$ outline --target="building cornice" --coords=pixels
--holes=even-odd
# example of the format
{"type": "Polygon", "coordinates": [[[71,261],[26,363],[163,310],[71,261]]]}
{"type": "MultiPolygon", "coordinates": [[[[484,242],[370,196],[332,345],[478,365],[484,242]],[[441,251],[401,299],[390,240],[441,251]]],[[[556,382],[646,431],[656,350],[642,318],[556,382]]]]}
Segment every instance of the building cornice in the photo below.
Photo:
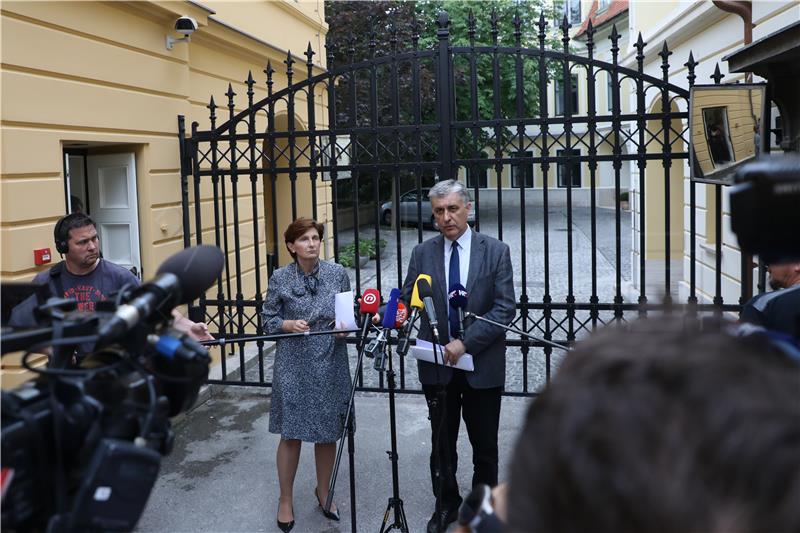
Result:
{"type": "MultiPolygon", "coordinates": [[[[648,63],[658,56],[664,42],[666,41],[670,50],[674,49],[708,27],[731,15],[719,9],[709,1],[697,1],[687,5],[681,4],[669,16],[664,18],[660,24],[651,29],[642,32],[642,39],[646,43],[644,64],[648,63]]],[[[636,60],[636,50],[632,45],[620,60],[620,64],[627,67],[633,66],[636,60]]],[[[632,39],[635,33],[630,33],[632,39]]]]}
{"type": "MultiPolygon", "coordinates": [[[[289,53],[288,49],[282,47],[254,36],[238,28],[220,20],[212,14],[208,19],[208,25],[205,31],[196,33],[191,37],[194,41],[207,43],[219,47],[225,47],[254,56],[263,62],[269,59],[279,58],[281,60],[285,59],[289,53]]],[[[313,74],[319,74],[326,71],[320,62],[326,56],[317,49],[313,69],[313,74]]],[[[305,65],[307,57],[291,53],[292,58],[299,64],[305,65]]]]}
{"type": "Polygon", "coordinates": [[[274,4],[295,17],[300,17],[309,24],[317,31],[327,34],[328,30],[328,25],[323,18],[315,19],[296,7],[293,2],[286,0],[276,0],[274,4]]]}

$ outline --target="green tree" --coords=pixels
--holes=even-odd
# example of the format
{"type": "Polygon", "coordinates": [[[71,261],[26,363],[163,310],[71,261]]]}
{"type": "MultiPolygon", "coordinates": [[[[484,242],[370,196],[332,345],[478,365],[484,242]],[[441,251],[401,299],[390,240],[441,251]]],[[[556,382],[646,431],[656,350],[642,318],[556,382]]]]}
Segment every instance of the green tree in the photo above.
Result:
{"type": "MultiPolygon", "coordinates": [[[[347,64],[414,49],[426,50],[437,47],[437,20],[441,11],[449,14],[450,47],[469,47],[471,27],[475,46],[516,47],[516,19],[518,22],[520,47],[539,48],[539,17],[544,13],[548,26],[546,46],[550,48],[559,46],[557,31],[553,24],[553,0],[495,0],[491,2],[470,0],[368,1],[326,1],[326,19],[329,25],[328,52],[334,71],[347,64]]],[[[475,55],[476,69],[472,74],[469,54],[457,54],[453,60],[453,85],[455,89],[455,120],[464,121],[536,117],[539,113],[539,64],[536,58],[522,56],[522,86],[518,92],[515,54],[498,54],[498,91],[495,91],[494,58],[490,50],[475,55]],[[477,80],[477,116],[473,114],[471,78],[474,74],[477,80]],[[518,113],[518,102],[523,110],[518,113]]],[[[399,109],[393,110],[388,66],[377,68],[377,82],[373,95],[369,69],[360,69],[337,80],[335,95],[336,127],[392,125],[392,111],[397,111],[399,124],[413,122],[412,94],[419,94],[421,122],[436,123],[436,58],[419,61],[419,85],[413,85],[410,62],[398,65],[398,89],[399,109]],[[372,101],[376,103],[377,113],[372,114],[372,101]]],[[[460,158],[493,152],[495,143],[504,146],[516,130],[477,128],[456,135],[455,149],[460,158]]],[[[367,147],[375,145],[375,135],[352,135],[352,162],[382,160],[383,155],[367,147]]],[[[359,178],[359,199],[389,198],[392,188],[365,172],[359,178]]],[[[352,197],[352,184],[341,184],[340,195],[345,202],[352,197]]],[[[422,160],[437,160],[435,141],[422,155],[422,160]]],[[[413,187],[413,177],[401,177],[403,190],[413,187]]],[[[556,65],[547,65],[550,79],[556,65]]],[[[423,185],[433,180],[432,176],[423,176],[423,185]]]]}
{"type": "MultiPolygon", "coordinates": [[[[495,0],[491,2],[470,0],[429,0],[407,1],[390,0],[373,2],[353,1],[326,1],[326,18],[329,24],[328,40],[334,67],[391,53],[392,49],[411,50],[415,32],[419,35],[418,44],[419,49],[431,49],[437,45],[436,22],[440,12],[447,11],[450,22],[450,44],[456,48],[470,45],[470,19],[474,24],[474,42],[476,46],[492,46],[495,42],[492,30],[495,23],[497,44],[502,47],[516,46],[514,19],[519,16],[520,45],[524,48],[538,48],[539,14],[545,14],[548,25],[552,30],[553,0],[495,0]]],[[[483,53],[476,56],[478,119],[517,118],[517,86],[515,57],[501,54],[499,69],[500,86],[498,96],[500,107],[499,116],[495,115],[492,54],[483,53]]],[[[469,60],[465,54],[454,59],[453,72],[456,90],[456,120],[472,119],[469,60]]],[[[349,98],[349,82],[344,82],[337,90],[337,121],[339,125],[368,124],[370,98],[357,98],[355,111],[349,98]]],[[[539,109],[539,83],[538,62],[532,58],[522,58],[523,117],[537,116],[539,109]]],[[[432,121],[435,112],[434,75],[435,65],[422,62],[420,87],[424,122],[432,121]]],[[[410,72],[406,69],[400,73],[399,91],[411,90],[410,72]]],[[[368,96],[368,78],[357,78],[357,96],[368,96]]],[[[551,47],[560,45],[554,32],[548,32],[547,45],[551,47]]],[[[381,95],[388,94],[387,79],[377,90],[381,95]]],[[[385,104],[380,108],[379,119],[384,118],[389,108],[385,104]]],[[[401,115],[409,113],[409,108],[400,109],[401,115]]]]}

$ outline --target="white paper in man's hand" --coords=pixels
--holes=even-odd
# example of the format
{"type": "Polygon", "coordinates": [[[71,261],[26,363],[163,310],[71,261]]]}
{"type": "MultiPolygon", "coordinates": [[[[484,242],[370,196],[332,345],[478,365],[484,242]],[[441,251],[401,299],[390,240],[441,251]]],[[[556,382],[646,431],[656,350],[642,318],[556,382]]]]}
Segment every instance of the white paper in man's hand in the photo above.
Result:
{"type": "MultiPolygon", "coordinates": [[[[434,357],[433,344],[425,340],[417,339],[416,345],[411,348],[411,354],[417,359],[432,363],[438,360],[438,364],[442,364],[442,358],[445,346],[441,346],[441,352],[437,348],[436,357],[434,357]]],[[[468,353],[464,353],[455,365],[448,364],[444,365],[467,371],[474,371],[474,364],[472,355],[468,353]]]]}
{"type": "Polygon", "coordinates": [[[350,291],[335,294],[335,329],[339,330],[346,329],[357,329],[353,304],[353,292],[350,291]]]}

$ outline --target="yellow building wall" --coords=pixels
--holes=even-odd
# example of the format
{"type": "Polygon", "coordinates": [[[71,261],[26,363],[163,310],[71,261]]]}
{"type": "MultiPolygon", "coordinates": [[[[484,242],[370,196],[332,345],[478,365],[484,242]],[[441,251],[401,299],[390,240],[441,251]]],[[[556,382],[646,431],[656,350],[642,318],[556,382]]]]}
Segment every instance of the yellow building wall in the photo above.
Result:
{"type": "MultiPolygon", "coordinates": [[[[26,280],[51,265],[34,266],[32,249],[49,247],[55,255],[52,231],[55,222],[65,213],[63,149],[79,144],[90,153],[135,153],[141,262],[144,279],[152,277],[159,263],[183,247],[178,130],[178,115],[185,115],[187,131],[196,120],[201,130],[209,128],[207,102],[213,94],[218,105],[218,126],[227,119],[226,93],[229,83],[237,94],[235,110],[242,111],[247,104],[245,79],[252,70],[256,101],[266,96],[264,69],[268,61],[276,68],[275,89],[285,87],[284,61],[290,48],[295,59],[295,82],[306,77],[304,52],[310,41],[315,52],[313,72],[322,72],[325,51],[321,47],[327,30],[320,2],[213,2],[201,4],[186,2],[22,2],[3,2],[0,23],[2,66],[0,73],[2,121],[0,184],[0,274],[3,280],[26,280]],[[200,26],[188,43],[176,44],[172,50],[165,49],[165,35],[179,36],[172,28],[179,15],[193,16],[200,26]]],[[[259,241],[255,243],[249,175],[241,177],[239,230],[242,246],[243,295],[250,299],[255,293],[253,248],[266,246],[265,216],[271,218],[272,212],[259,209],[259,241]]],[[[205,243],[213,243],[213,190],[205,177],[201,192],[205,243]]],[[[330,194],[318,192],[320,219],[326,223],[333,218],[329,210],[330,194]]],[[[327,114],[320,92],[315,102],[318,128],[324,128],[327,114]]],[[[300,124],[306,121],[307,103],[298,97],[294,111],[300,124]]],[[[258,205],[264,206],[264,176],[259,176],[256,191],[258,205]]],[[[230,263],[233,269],[232,215],[229,219],[230,263]]],[[[287,205],[286,190],[279,191],[278,205],[287,205]]],[[[289,223],[286,213],[281,212],[280,227],[289,223]]],[[[262,260],[261,277],[266,282],[266,266],[262,260]]],[[[193,235],[194,209],[190,207],[193,235]]]]}
{"type": "MultiPolygon", "coordinates": [[[[684,223],[682,202],[684,177],[682,161],[673,161],[667,170],[660,161],[652,160],[647,162],[644,174],[645,186],[644,202],[645,206],[645,227],[646,237],[645,260],[665,259],[668,245],[671,259],[678,258],[682,252],[684,223]],[[669,245],[666,240],[666,225],[667,203],[669,207],[669,245]],[[669,198],[667,198],[667,183],[669,187],[669,198]]],[[[657,138],[648,143],[647,153],[661,153],[661,146],[664,140],[661,121],[651,120],[646,123],[646,143],[653,135],[657,138]]],[[[674,142],[675,131],[680,131],[680,121],[672,120],[670,135],[673,151],[682,151],[686,149],[683,142],[674,142]]],[[[656,101],[649,111],[653,113],[662,113],[661,103],[656,101]]],[[[674,113],[678,111],[677,106],[673,103],[670,111],[674,113]]],[[[636,194],[641,200],[641,188],[637,188],[636,194]]],[[[639,206],[634,216],[639,217],[639,206]]]]}
{"type": "Polygon", "coordinates": [[[647,8],[636,10],[636,17],[635,22],[637,31],[641,31],[644,33],[651,28],[655,27],[660,24],[675,10],[681,6],[682,2],[674,1],[649,1],[641,4],[647,8]]]}

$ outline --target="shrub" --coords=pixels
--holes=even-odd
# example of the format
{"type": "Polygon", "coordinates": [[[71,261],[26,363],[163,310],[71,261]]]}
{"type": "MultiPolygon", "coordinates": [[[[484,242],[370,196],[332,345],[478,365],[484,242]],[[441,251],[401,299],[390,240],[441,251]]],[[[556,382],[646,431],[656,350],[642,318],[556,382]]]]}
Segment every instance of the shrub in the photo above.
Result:
{"type": "MultiPolygon", "coordinates": [[[[374,259],[380,254],[380,250],[384,249],[387,243],[385,239],[379,239],[376,247],[376,241],[373,239],[359,239],[359,251],[361,256],[369,256],[370,259],[374,259]]],[[[355,268],[356,261],[355,252],[355,243],[351,243],[339,247],[339,264],[348,268],[355,268]]]]}

